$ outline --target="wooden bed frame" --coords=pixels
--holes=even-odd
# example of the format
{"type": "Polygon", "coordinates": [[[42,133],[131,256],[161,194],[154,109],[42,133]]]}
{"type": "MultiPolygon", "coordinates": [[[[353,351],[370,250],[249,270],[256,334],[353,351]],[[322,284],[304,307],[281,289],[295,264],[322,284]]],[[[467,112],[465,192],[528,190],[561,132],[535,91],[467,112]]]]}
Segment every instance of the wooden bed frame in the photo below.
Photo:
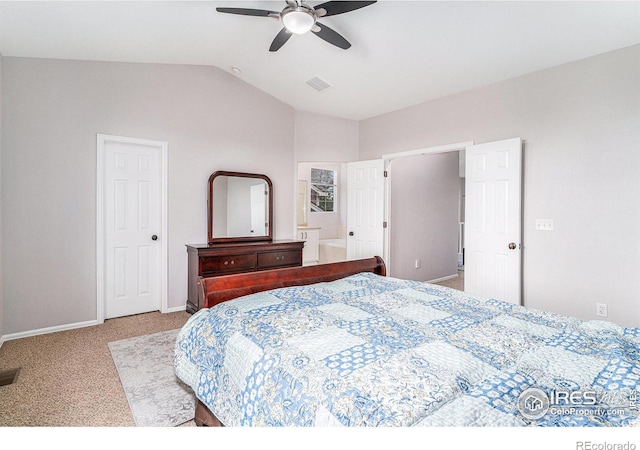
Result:
{"type": "MultiPolygon", "coordinates": [[[[277,269],[214,277],[198,278],[198,287],[199,303],[207,308],[226,301],[246,295],[273,289],[291,286],[297,286],[332,281],[362,272],[371,272],[386,277],[386,267],[381,257],[376,256],[371,258],[320,265],[300,267],[277,269]]],[[[204,404],[197,400],[195,415],[195,425],[200,426],[224,426],[204,404]]]]}
{"type": "Polygon", "coordinates": [[[362,272],[372,272],[382,276],[386,276],[386,267],[381,257],[377,256],[371,258],[319,265],[268,270],[215,277],[199,277],[197,281],[199,304],[207,308],[228,300],[258,292],[283,287],[305,285],[336,280],[351,275],[362,272]]]}

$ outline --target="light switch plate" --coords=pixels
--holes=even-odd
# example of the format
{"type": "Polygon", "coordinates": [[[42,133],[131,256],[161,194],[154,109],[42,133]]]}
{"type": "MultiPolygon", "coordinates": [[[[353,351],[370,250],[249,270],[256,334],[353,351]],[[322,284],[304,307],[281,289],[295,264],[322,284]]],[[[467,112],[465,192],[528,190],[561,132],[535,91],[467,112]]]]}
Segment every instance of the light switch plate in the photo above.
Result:
{"type": "Polygon", "coordinates": [[[553,231],[554,229],[554,223],[553,219],[536,219],[535,225],[536,229],[536,230],[545,231],[553,231]]]}

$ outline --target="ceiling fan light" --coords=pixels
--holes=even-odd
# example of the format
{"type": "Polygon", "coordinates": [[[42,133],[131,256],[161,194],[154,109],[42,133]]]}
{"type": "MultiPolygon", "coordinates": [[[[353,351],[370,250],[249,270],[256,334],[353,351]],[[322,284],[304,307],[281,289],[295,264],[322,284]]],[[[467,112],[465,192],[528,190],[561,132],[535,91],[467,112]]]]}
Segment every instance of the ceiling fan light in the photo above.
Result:
{"type": "Polygon", "coordinates": [[[315,23],[315,18],[311,13],[305,10],[292,10],[284,13],[282,16],[282,22],[286,29],[292,33],[297,34],[304,34],[311,30],[315,23]]]}

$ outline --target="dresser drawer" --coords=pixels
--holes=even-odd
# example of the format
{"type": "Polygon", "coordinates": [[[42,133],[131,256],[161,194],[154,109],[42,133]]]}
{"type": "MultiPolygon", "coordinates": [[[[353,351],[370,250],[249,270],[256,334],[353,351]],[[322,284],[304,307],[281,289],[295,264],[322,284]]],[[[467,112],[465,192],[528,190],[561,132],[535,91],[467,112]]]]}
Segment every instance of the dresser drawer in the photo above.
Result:
{"type": "Polygon", "coordinates": [[[280,240],[264,242],[231,242],[216,244],[187,245],[188,263],[188,295],[186,309],[189,313],[193,313],[207,306],[207,300],[201,297],[198,282],[199,277],[213,277],[266,270],[282,267],[302,266],[302,259],[303,241],[280,240]]]}
{"type": "Polygon", "coordinates": [[[302,252],[295,250],[285,250],[283,251],[279,251],[259,253],[257,258],[258,262],[258,268],[260,269],[272,267],[295,265],[301,265],[302,261],[302,252]]]}
{"type": "Polygon", "coordinates": [[[226,272],[230,272],[254,270],[256,266],[256,253],[251,254],[230,255],[218,256],[201,257],[201,274],[211,273],[220,274],[226,272]]]}

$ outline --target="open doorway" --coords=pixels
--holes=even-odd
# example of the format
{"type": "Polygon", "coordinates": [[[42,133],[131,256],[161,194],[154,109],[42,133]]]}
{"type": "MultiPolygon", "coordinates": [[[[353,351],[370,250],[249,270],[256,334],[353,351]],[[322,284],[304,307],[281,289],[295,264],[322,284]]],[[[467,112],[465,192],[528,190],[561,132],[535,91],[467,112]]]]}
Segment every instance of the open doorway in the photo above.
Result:
{"type": "Polygon", "coordinates": [[[303,252],[303,265],[310,265],[337,262],[346,260],[347,171],[347,163],[341,162],[299,162],[297,170],[297,185],[298,189],[296,209],[297,223],[297,238],[306,242],[303,252]]]}
{"type": "MultiPolygon", "coordinates": [[[[521,249],[522,217],[521,200],[522,138],[512,138],[506,140],[477,144],[466,142],[384,155],[385,166],[389,171],[395,160],[419,156],[465,151],[464,172],[465,176],[464,217],[462,232],[464,291],[469,293],[506,301],[521,305],[522,283],[521,264],[522,254],[521,249]]],[[[389,186],[396,177],[390,170],[386,188],[386,210],[388,225],[385,236],[388,275],[402,277],[397,271],[396,258],[406,267],[412,262],[413,250],[408,253],[390,252],[392,246],[390,237],[397,222],[396,205],[391,199],[389,186]]],[[[416,210],[420,208],[415,192],[399,200],[405,204],[416,210]]],[[[422,266],[423,260],[417,258],[413,261],[415,271],[422,266]]]]}
{"type": "Polygon", "coordinates": [[[464,287],[461,278],[463,266],[464,178],[464,165],[459,161],[464,158],[459,150],[434,154],[427,154],[407,156],[390,161],[388,168],[390,174],[388,186],[389,196],[389,215],[391,224],[389,233],[390,265],[389,269],[392,275],[399,278],[436,283],[451,281],[452,287],[464,287]]]}
{"type": "MultiPolygon", "coordinates": [[[[465,149],[473,144],[473,141],[461,142],[383,155],[385,170],[385,215],[387,226],[385,230],[385,260],[387,264],[387,272],[390,276],[405,277],[416,280],[437,283],[457,284],[456,288],[463,290],[464,283],[463,279],[464,271],[458,271],[459,253],[464,253],[464,211],[466,207],[464,178],[466,171],[465,149]],[[407,183],[406,193],[396,191],[392,199],[392,185],[405,176],[402,172],[403,164],[417,170],[413,184],[407,183]],[[441,240],[438,229],[426,230],[424,225],[429,218],[446,217],[445,223],[436,224],[446,237],[441,240]],[[406,240],[413,240],[413,244],[407,247],[408,252],[404,252],[392,243],[392,237],[401,235],[406,240]],[[425,244],[417,241],[429,239],[433,248],[438,247],[444,263],[438,262],[438,257],[424,250],[425,244]],[[439,215],[435,212],[437,208],[426,202],[426,196],[432,197],[434,205],[440,203],[446,205],[439,215]],[[439,195],[443,190],[437,178],[446,179],[447,188],[446,201],[439,195]],[[407,230],[398,232],[397,228],[404,221],[405,225],[410,224],[407,230]],[[437,166],[443,164],[445,168],[446,176],[437,166]],[[444,156],[444,158],[429,159],[430,156],[444,156]],[[403,207],[409,211],[403,216],[403,207]],[[421,253],[416,255],[415,249],[420,249],[421,253]],[[434,166],[429,169],[425,164],[434,166]]],[[[463,268],[464,261],[459,267],[463,268]]]]}

